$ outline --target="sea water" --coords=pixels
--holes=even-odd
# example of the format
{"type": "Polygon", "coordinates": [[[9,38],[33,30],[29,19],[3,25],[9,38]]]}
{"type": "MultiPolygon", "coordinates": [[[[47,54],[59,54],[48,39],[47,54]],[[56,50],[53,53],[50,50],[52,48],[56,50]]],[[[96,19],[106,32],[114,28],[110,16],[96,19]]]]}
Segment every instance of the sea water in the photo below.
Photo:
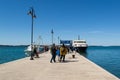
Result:
{"type": "Polygon", "coordinates": [[[15,60],[20,59],[26,57],[25,52],[24,54],[24,50],[26,46],[0,46],[0,64],[9,62],[15,60]]]}
{"type": "Polygon", "coordinates": [[[83,57],[84,56],[96,64],[100,66],[109,72],[116,76],[120,78],[120,46],[92,46],[88,47],[88,48],[86,53],[82,53],[83,57]]]}
{"type": "MultiPolygon", "coordinates": [[[[116,76],[120,78],[120,46],[89,46],[86,53],[82,53],[83,57],[84,56],[96,64],[100,66],[109,72],[116,76]]],[[[14,60],[20,59],[26,57],[25,52],[24,54],[24,50],[28,47],[26,46],[0,46],[0,64],[6,63],[14,60]]]]}

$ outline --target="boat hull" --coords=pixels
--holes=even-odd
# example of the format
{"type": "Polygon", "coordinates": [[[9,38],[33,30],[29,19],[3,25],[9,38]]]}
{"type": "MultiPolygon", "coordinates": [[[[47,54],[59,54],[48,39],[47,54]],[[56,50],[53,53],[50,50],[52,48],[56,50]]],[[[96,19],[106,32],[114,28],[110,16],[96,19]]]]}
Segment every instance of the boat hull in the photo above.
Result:
{"type": "Polygon", "coordinates": [[[30,56],[31,56],[32,51],[29,51],[25,50],[24,53],[25,51],[25,55],[29,57],[30,56]]]}
{"type": "Polygon", "coordinates": [[[87,48],[88,47],[75,47],[76,51],[80,53],[81,52],[86,52],[87,48]]]}

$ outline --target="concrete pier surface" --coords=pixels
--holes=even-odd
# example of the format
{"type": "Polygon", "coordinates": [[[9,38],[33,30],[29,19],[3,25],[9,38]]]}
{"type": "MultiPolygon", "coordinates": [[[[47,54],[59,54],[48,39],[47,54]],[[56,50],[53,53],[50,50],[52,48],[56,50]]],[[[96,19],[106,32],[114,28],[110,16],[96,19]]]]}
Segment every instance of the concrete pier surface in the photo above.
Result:
{"type": "Polygon", "coordinates": [[[116,77],[100,67],[95,64],[82,56],[77,53],[76,55],[75,53],[75,58],[73,59],[71,54],[67,54],[66,57],[66,62],[58,62],[57,57],[56,58],[57,63],[50,63],[51,54],[48,52],[44,52],[46,53],[40,54],[40,58],[36,58],[33,60],[29,60],[29,57],[21,59],[7,63],[3,64],[0,64],[0,80],[118,80],[120,79],[116,77]]]}

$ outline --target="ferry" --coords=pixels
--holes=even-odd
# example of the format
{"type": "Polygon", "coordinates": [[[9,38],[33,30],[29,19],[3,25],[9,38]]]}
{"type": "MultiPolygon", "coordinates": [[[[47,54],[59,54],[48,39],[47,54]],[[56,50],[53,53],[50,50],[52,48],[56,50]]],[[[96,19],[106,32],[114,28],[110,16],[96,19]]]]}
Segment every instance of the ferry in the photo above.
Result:
{"type": "Polygon", "coordinates": [[[75,49],[77,52],[86,52],[86,50],[88,46],[86,42],[86,40],[73,40],[72,45],[75,49]]]}

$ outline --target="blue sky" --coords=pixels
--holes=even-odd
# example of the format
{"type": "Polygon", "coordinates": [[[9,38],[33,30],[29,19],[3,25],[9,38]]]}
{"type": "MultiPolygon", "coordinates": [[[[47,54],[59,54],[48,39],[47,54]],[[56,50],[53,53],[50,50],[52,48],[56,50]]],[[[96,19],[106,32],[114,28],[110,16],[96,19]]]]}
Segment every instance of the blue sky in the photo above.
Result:
{"type": "Polygon", "coordinates": [[[80,39],[84,39],[87,41],[88,45],[120,45],[120,0],[0,0],[0,44],[19,45],[26,44],[30,44],[31,40],[31,16],[26,14],[28,12],[30,7],[33,6],[37,17],[34,21],[34,41],[36,41],[37,40],[39,36],[41,36],[43,44],[51,44],[51,29],[55,30],[54,31],[54,42],[58,44],[58,37],[59,35],[60,39],[67,40],[72,40],[77,39],[78,35],[80,35],[80,39]]]}

